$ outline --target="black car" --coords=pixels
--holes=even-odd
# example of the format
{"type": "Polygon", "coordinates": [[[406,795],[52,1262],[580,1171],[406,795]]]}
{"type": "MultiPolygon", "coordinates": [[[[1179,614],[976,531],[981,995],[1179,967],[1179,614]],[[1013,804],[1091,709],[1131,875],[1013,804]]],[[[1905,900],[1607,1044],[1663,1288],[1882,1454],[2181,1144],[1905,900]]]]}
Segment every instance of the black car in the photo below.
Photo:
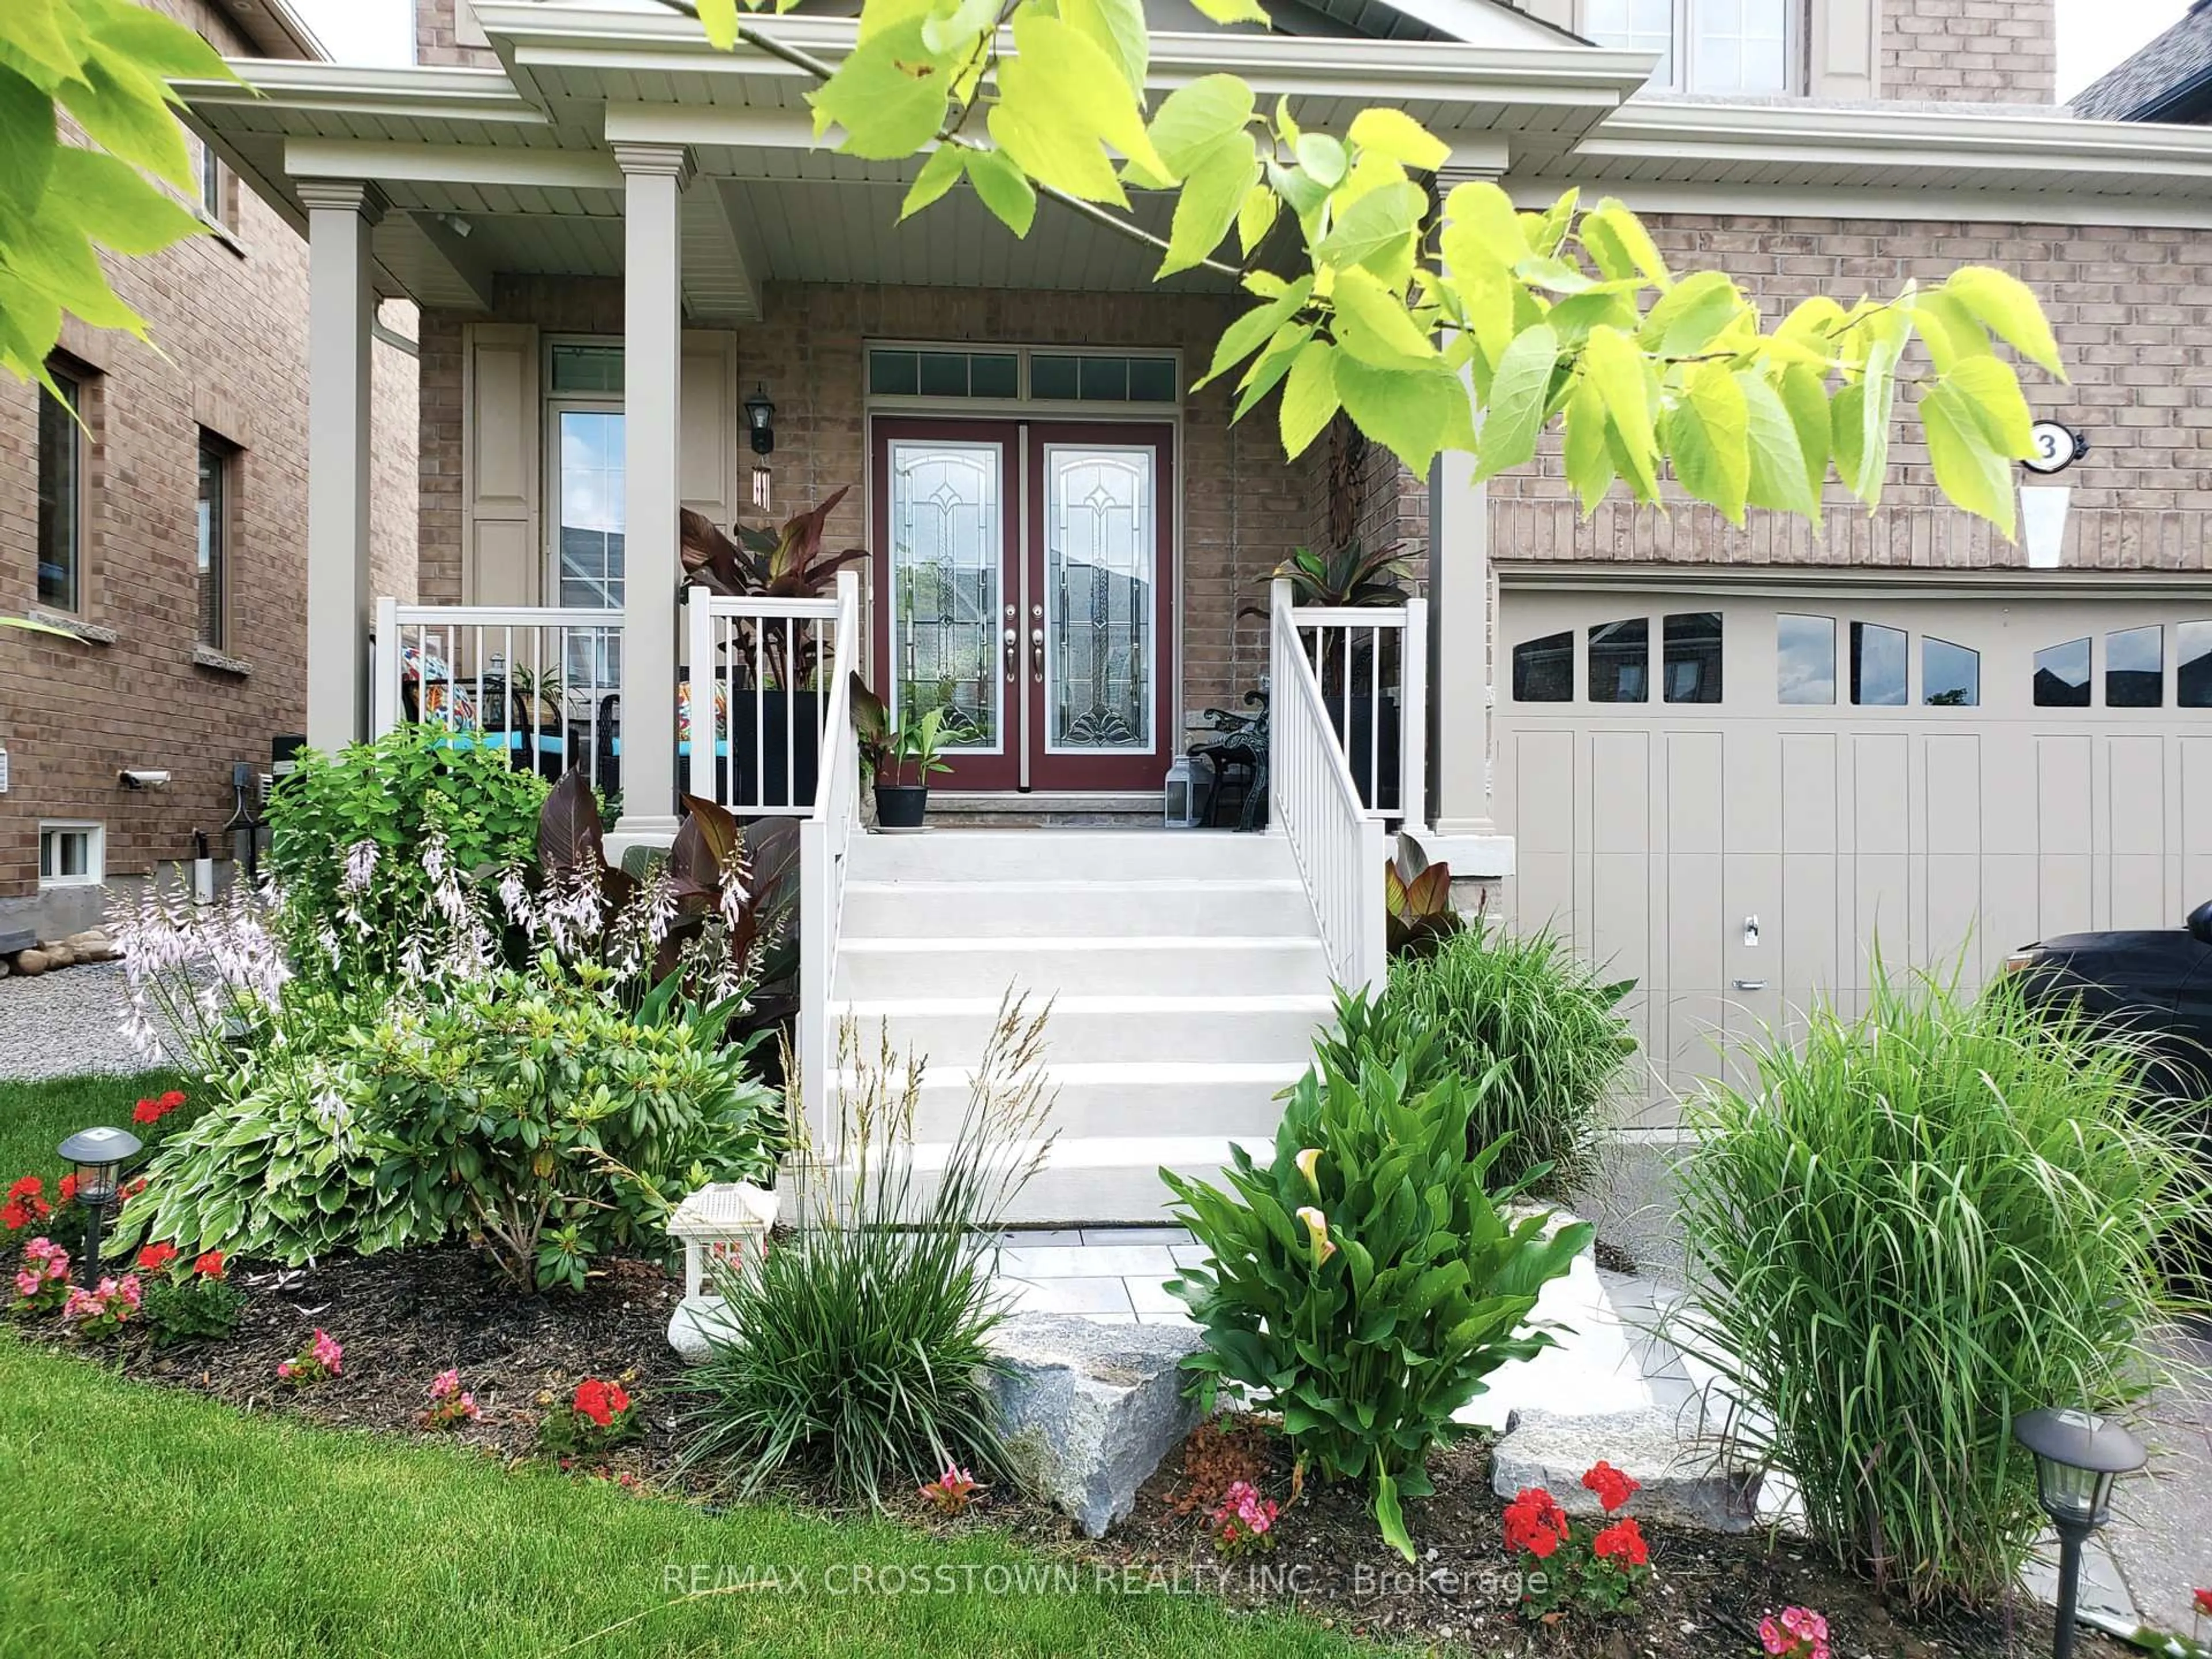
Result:
{"type": "Polygon", "coordinates": [[[2197,907],[2181,928],[2076,933],[2045,939],[2012,953],[2006,966],[2022,974],[2027,999],[2038,1007],[2077,1003],[2085,1013],[2144,1040],[2156,1058],[2148,1080],[2158,1093],[2185,1099],[2212,1099],[2212,902],[2197,907]]]}

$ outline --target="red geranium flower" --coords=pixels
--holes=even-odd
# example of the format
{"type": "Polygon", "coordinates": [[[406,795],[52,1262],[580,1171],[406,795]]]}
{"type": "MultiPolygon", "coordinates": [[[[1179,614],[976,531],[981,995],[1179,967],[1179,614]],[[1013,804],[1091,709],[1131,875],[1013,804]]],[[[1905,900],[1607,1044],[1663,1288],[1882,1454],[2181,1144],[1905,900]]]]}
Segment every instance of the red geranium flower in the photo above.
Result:
{"type": "Polygon", "coordinates": [[[137,1253],[137,1266],[143,1272],[156,1272],[165,1267],[179,1255],[179,1252],[174,1244],[160,1241],[144,1247],[137,1253]]]}
{"type": "Polygon", "coordinates": [[[616,1407],[610,1396],[609,1385],[596,1378],[588,1378],[578,1386],[574,1399],[574,1410],[603,1429],[610,1426],[616,1412],[627,1407],[627,1395],[623,1396],[622,1407],[616,1407]]]}
{"type": "Polygon", "coordinates": [[[2208,1614],[2212,1614],[2212,1589],[2197,1589],[2193,1591],[2195,1605],[2198,1612],[2208,1614]]]}
{"type": "Polygon", "coordinates": [[[1593,1540],[1592,1548],[1596,1558],[1613,1559],[1628,1567],[1641,1567],[1648,1564],[1648,1547],[1636,1519],[1626,1518],[1600,1532],[1593,1540]]]}
{"type": "Polygon", "coordinates": [[[210,1251],[200,1255],[193,1262],[193,1272],[203,1277],[219,1279],[225,1277],[226,1270],[225,1253],[219,1251],[210,1251]]]}
{"type": "Polygon", "coordinates": [[[143,1176],[123,1186],[120,1189],[120,1196],[126,1200],[136,1197],[145,1190],[148,1184],[147,1179],[143,1176]]]}
{"type": "Polygon", "coordinates": [[[38,1197],[43,1194],[43,1180],[38,1176],[27,1176],[20,1178],[12,1184],[7,1194],[8,1200],[11,1201],[38,1197]]]}
{"type": "Polygon", "coordinates": [[[161,1110],[165,1112],[179,1109],[186,1103],[187,1097],[184,1091],[172,1089],[161,1096],[157,1103],[161,1110]]]}
{"type": "Polygon", "coordinates": [[[620,1415],[629,1408],[629,1397],[624,1389],[618,1383],[608,1384],[606,1394],[607,1402],[613,1415],[620,1415]]]}
{"type": "Polygon", "coordinates": [[[62,1178],[59,1184],[58,1194],[59,1200],[64,1203],[72,1202],[76,1196],[78,1177],[72,1172],[62,1178]]]}
{"type": "Polygon", "coordinates": [[[154,1099],[143,1097],[135,1103],[132,1113],[132,1119],[135,1123],[146,1124],[155,1121],[161,1115],[161,1109],[154,1099]]]}
{"type": "Polygon", "coordinates": [[[1566,1517],[1549,1492],[1540,1488],[1523,1488],[1504,1512],[1504,1540],[1511,1550],[1527,1552],[1542,1559],[1553,1556],[1569,1532],[1566,1517]]]}
{"type": "Polygon", "coordinates": [[[1641,1484],[1601,1459],[1583,1478],[1582,1484],[1597,1497],[1604,1510],[1608,1514],[1622,1510],[1641,1484]]]}

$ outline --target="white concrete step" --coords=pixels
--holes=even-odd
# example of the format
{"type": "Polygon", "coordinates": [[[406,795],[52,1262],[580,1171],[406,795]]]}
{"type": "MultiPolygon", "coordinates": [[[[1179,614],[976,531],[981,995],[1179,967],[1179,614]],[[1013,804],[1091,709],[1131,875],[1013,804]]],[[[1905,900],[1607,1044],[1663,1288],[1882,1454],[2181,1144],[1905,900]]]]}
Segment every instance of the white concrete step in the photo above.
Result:
{"type": "Polygon", "coordinates": [[[841,939],[1010,938],[1042,935],[1132,938],[1173,935],[1198,938],[1314,935],[1311,908],[1302,885],[1294,877],[1277,879],[1150,878],[1127,881],[1056,878],[959,881],[848,879],[841,939]]]}
{"type": "Polygon", "coordinates": [[[854,842],[850,856],[848,880],[1140,879],[1168,878],[1187,879],[1292,878],[1297,873],[1285,839],[1279,836],[1200,831],[1033,830],[936,830],[918,836],[869,836],[854,842]]]}
{"type": "Polygon", "coordinates": [[[1194,938],[1174,934],[1111,937],[1066,936],[981,939],[848,938],[840,943],[835,994],[844,999],[879,1000],[910,997],[1000,996],[1011,986],[1042,996],[1323,994],[1328,986],[1326,960],[1318,939],[1281,936],[1194,938]]]}
{"type": "MultiPolygon", "coordinates": [[[[1314,1036],[1332,1018],[1333,1003],[1327,995],[1255,996],[1069,996],[1053,1001],[1044,1035],[1048,1060],[1058,1064],[1188,1060],[1280,1062],[1308,1054],[1314,1036]]],[[[999,1019],[997,997],[836,1001],[831,1003],[832,1019],[854,1021],[862,1054],[875,1054],[882,1034],[897,1054],[914,1053],[934,1066],[966,1066],[978,1060],[999,1019]]]]}
{"type": "MultiPolygon", "coordinates": [[[[1200,1127],[1215,1135],[1271,1141],[1283,1107],[1277,1097],[1304,1073],[1304,1060],[1244,1062],[1208,1061],[1048,1063],[1043,1079],[1052,1100],[1051,1125],[1070,1138],[1173,1138],[1200,1127]]],[[[957,1130],[968,1107],[973,1073],[968,1066],[932,1064],[925,1072],[916,1113],[915,1134],[923,1140],[948,1139],[957,1130]]],[[[850,1088],[854,1079],[850,1072],[841,1074],[840,1086],[850,1088]]]]}
{"type": "MultiPolygon", "coordinates": [[[[1044,1166],[1020,1193],[1005,1219],[1019,1226],[1081,1224],[1105,1216],[1133,1224],[1170,1221],[1170,1194],[1158,1173],[1163,1165],[1183,1175],[1222,1184],[1221,1171],[1230,1158],[1231,1137],[1084,1137],[1062,1135],[1050,1143],[1044,1166]]],[[[933,1172],[941,1170],[949,1148],[945,1142],[922,1139],[915,1145],[914,1167],[925,1195],[933,1172]]],[[[1273,1136],[1236,1137],[1256,1159],[1272,1155],[1273,1136]]]]}

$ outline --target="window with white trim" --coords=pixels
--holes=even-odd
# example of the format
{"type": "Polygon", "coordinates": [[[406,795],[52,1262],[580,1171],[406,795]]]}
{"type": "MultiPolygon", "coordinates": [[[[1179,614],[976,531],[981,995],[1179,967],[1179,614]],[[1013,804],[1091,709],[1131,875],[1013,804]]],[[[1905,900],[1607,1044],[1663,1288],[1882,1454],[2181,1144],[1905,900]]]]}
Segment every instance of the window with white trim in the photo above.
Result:
{"type": "Polygon", "coordinates": [[[96,823],[44,823],[40,827],[40,884],[42,888],[100,884],[104,879],[104,826],[96,823]]]}
{"type": "Polygon", "coordinates": [[[1583,32],[1600,46],[1657,53],[1660,60],[1649,82],[1652,88],[1708,94],[1775,94],[1797,91],[1799,78],[1795,70],[1800,17],[1797,0],[1583,0],[1583,32]]]}

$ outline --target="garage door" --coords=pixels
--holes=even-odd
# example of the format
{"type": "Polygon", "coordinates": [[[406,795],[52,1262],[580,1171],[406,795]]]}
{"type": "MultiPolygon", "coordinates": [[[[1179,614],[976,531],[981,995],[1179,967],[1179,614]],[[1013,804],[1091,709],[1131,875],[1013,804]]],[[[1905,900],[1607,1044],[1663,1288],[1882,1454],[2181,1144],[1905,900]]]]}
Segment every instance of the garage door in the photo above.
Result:
{"type": "Polygon", "coordinates": [[[1500,599],[1496,792],[1501,826],[1516,837],[1516,872],[1504,896],[1516,926],[1552,925],[1613,974],[1639,981],[1632,1008],[1651,1070],[1650,1102],[1635,1123],[1663,1127],[1677,1096],[1730,1066],[1730,1050],[1759,1029],[1788,1025],[1818,994],[1859,1007],[1876,951],[1893,968],[1951,966],[1976,983],[2021,942],[2089,928],[2177,927],[2191,904],[2212,897],[2212,597],[2202,586],[2094,598],[1817,582],[1599,585],[1583,576],[1507,576],[1500,599]]]}

